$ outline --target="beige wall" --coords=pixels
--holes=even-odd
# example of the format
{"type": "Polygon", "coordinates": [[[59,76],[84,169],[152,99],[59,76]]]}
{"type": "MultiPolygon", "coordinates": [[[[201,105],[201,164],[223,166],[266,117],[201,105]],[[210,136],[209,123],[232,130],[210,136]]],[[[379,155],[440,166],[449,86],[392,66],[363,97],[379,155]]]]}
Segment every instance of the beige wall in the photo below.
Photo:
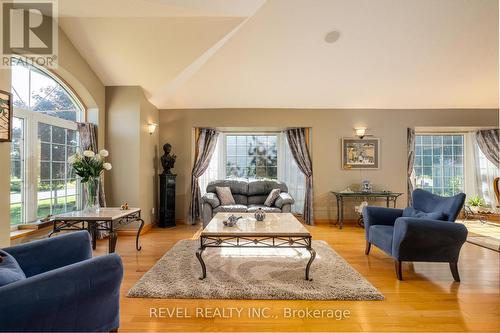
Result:
{"type": "MultiPolygon", "coordinates": [[[[193,127],[262,127],[282,128],[299,126],[312,128],[312,152],[314,179],[314,211],[317,219],[335,218],[334,202],[328,191],[344,189],[348,185],[357,185],[364,179],[369,179],[376,187],[406,193],[406,128],[418,126],[498,126],[498,110],[449,109],[429,110],[368,110],[354,109],[316,110],[278,109],[231,109],[185,110],[160,110],[160,145],[169,142],[173,145],[173,150],[178,156],[174,171],[178,175],[176,213],[177,219],[184,219],[187,213],[190,184],[190,173],[192,168],[193,140],[193,127]],[[352,137],[355,126],[365,126],[369,128],[368,133],[380,138],[381,142],[381,162],[379,170],[347,171],[341,169],[341,137],[352,137]]],[[[405,195],[398,202],[399,207],[407,204],[405,195]]]]}
{"type": "Polygon", "coordinates": [[[62,29],[59,29],[59,41],[58,68],[52,70],[71,87],[83,103],[87,110],[87,114],[86,121],[92,122],[98,126],[98,145],[100,150],[105,147],[105,87],[99,78],[88,64],[83,58],[66,35],[62,29]]]}
{"type": "Polygon", "coordinates": [[[147,101],[141,89],[141,96],[140,129],[140,154],[139,176],[140,182],[139,186],[140,192],[140,206],[142,209],[142,216],[146,222],[149,221],[156,224],[158,211],[157,207],[158,197],[158,176],[159,172],[158,167],[159,160],[158,153],[159,132],[158,128],[152,135],[149,134],[147,125],[151,123],[159,124],[159,112],[157,108],[147,101]]]}
{"type": "Polygon", "coordinates": [[[158,130],[153,135],[149,135],[147,125],[149,123],[158,123],[158,110],[146,100],[142,89],[137,86],[126,86],[114,87],[106,87],[107,126],[106,130],[107,140],[107,146],[110,152],[110,161],[114,168],[108,173],[107,192],[108,206],[118,206],[126,202],[133,207],[140,207],[142,211],[142,216],[146,223],[155,222],[156,211],[158,136],[158,130]],[[151,213],[155,207],[155,216],[151,213]]]}

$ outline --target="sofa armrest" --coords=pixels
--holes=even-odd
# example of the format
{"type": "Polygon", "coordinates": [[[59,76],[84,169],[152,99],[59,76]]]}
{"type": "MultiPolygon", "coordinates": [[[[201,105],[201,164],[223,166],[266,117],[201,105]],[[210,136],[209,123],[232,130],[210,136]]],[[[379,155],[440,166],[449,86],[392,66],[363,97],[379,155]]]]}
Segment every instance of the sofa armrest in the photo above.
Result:
{"type": "Polygon", "coordinates": [[[92,252],[90,234],[86,231],[78,231],[60,235],[54,237],[18,245],[3,249],[16,259],[27,278],[28,277],[62,267],[88,259],[92,257],[92,252]]]}
{"type": "Polygon", "coordinates": [[[215,193],[208,192],[202,197],[202,201],[211,205],[212,208],[216,208],[216,207],[220,206],[220,201],[215,193]]]}
{"type": "Polygon", "coordinates": [[[66,266],[0,287],[0,331],[109,331],[119,328],[119,303],[120,287],[123,275],[123,267],[120,257],[116,254],[109,254],[66,266]]]}
{"type": "Polygon", "coordinates": [[[407,259],[416,261],[420,260],[431,261],[440,261],[457,262],[459,251],[461,247],[466,240],[468,232],[466,228],[463,224],[439,220],[433,220],[417,218],[401,217],[396,220],[394,227],[393,246],[392,250],[393,256],[401,260],[407,259]]]}
{"type": "Polygon", "coordinates": [[[276,200],[274,204],[277,207],[281,209],[284,205],[291,205],[294,203],[294,199],[293,198],[290,194],[285,192],[281,192],[279,196],[276,200]]]}

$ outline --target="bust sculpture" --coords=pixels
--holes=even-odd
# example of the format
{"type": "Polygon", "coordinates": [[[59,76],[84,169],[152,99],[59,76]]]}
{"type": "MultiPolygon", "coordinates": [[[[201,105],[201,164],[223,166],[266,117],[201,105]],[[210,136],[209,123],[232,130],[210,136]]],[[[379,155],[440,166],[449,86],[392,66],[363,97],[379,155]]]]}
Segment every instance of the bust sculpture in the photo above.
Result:
{"type": "Polygon", "coordinates": [[[172,147],[169,143],[167,143],[163,145],[164,154],[161,158],[161,162],[163,169],[163,174],[172,174],[171,170],[174,166],[176,159],[176,155],[171,153],[172,147]]]}

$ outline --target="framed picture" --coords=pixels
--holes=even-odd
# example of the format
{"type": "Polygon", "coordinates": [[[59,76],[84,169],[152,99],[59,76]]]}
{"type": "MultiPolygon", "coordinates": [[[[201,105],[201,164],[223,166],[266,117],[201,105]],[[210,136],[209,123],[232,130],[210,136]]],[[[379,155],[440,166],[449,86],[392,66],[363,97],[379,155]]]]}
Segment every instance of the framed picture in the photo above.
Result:
{"type": "Polygon", "coordinates": [[[360,169],[379,169],[379,160],[380,150],[379,146],[380,140],[377,138],[364,139],[352,138],[342,138],[342,167],[347,170],[360,169]]]}
{"type": "Polygon", "coordinates": [[[0,142],[10,142],[11,140],[12,112],[13,114],[12,101],[12,94],[4,91],[0,90],[0,142]]]}

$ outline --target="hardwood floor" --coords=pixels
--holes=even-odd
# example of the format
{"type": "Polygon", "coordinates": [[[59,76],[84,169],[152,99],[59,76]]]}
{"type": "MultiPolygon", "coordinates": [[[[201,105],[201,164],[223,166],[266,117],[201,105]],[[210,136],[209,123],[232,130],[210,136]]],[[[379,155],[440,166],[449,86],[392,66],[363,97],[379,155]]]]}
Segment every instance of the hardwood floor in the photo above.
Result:
{"type": "MultiPolygon", "coordinates": [[[[404,281],[398,281],[395,276],[393,260],[373,246],[369,256],[364,255],[364,230],[359,227],[347,226],[342,230],[327,224],[309,227],[314,239],[326,241],[357,270],[386,296],[385,301],[287,301],[187,300],[137,299],[124,297],[130,287],[170,248],[179,240],[195,238],[200,227],[184,225],[169,229],[154,229],[141,237],[142,251],[136,252],[134,247],[135,237],[119,236],[117,251],[123,258],[125,274],[122,286],[121,315],[120,332],[139,331],[161,332],[170,331],[333,331],[350,332],[354,331],[377,332],[500,332],[500,257],[499,253],[467,243],[463,247],[459,263],[461,283],[454,282],[447,263],[403,263],[404,281]],[[327,318],[310,319],[297,317],[285,318],[284,308],[303,310],[310,309],[330,309],[349,310],[350,317],[339,320],[327,318]],[[196,308],[216,308],[244,308],[241,317],[223,318],[195,318],[196,308]],[[150,318],[150,308],[178,308],[178,315],[173,318],[150,318]],[[273,318],[252,318],[246,315],[251,308],[259,308],[267,315],[267,307],[273,318]],[[190,314],[191,318],[183,317],[184,311],[190,314]]],[[[107,241],[100,241],[94,255],[107,253],[107,241]]]]}

